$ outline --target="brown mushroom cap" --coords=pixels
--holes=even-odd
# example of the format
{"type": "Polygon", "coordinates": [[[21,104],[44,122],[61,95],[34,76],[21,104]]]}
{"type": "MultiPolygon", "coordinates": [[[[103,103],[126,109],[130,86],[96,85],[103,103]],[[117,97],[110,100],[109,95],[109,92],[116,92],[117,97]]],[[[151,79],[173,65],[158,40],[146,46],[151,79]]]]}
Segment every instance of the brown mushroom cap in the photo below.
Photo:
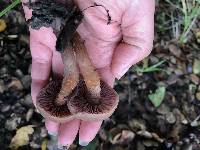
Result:
{"type": "MultiPolygon", "coordinates": [[[[50,120],[61,123],[64,122],[70,121],[70,120],[74,119],[74,115],[71,114],[68,108],[67,103],[67,101],[65,104],[61,105],[57,105],[55,101],[61,88],[62,82],[62,80],[52,80],[54,81],[50,81],[50,83],[41,90],[37,97],[37,99],[36,106],[39,111],[42,115],[44,117],[50,120]]],[[[70,98],[70,97],[71,96],[67,97],[70,98]]]]}
{"type": "Polygon", "coordinates": [[[100,98],[96,98],[91,96],[88,91],[86,85],[84,81],[80,81],[79,85],[77,86],[78,90],[78,95],[77,95],[68,101],[68,107],[70,111],[73,114],[77,114],[74,116],[78,119],[90,121],[94,121],[103,120],[109,117],[110,117],[117,107],[119,100],[118,94],[116,93],[114,89],[107,84],[105,82],[101,81],[101,87],[100,98]]]}

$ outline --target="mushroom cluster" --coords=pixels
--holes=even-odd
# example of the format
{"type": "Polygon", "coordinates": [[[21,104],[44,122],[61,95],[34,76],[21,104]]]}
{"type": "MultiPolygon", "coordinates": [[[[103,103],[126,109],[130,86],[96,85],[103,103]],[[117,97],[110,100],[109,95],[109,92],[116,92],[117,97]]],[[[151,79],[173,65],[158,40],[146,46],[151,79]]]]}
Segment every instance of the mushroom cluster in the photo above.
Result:
{"type": "MultiPolygon", "coordinates": [[[[57,36],[57,42],[56,46],[57,50],[61,52],[62,58],[64,65],[64,75],[62,80],[57,79],[53,79],[42,89],[37,97],[37,101],[36,104],[37,108],[44,117],[56,122],[65,122],[69,121],[73,119],[77,119],[91,121],[103,120],[111,116],[114,111],[117,107],[119,99],[117,94],[114,89],[102,80],[92,64],[88,56],[84,42],[76,31],[77,27],[82,21],[83,17],[82,13],[73,1],[70,0],[70,5],[73,9],[66,7],[59,10],[64,10],[68,9],[74,12],[69,12],[65,20],[65,24],[61,26],[59,33],[57,36]]],[[[38,7],[32,7],[39,3],[34,2],[30,5],[33,10],[33,12],[38,10],[38,7]]],[[[35,18],[34,14],[38,14],[39,12],[33,14],[33,16],[30,21],[32,24],[35,18]]],[[[49,0],[56,5],[58,2],[54,0],[49,0]]],[[[55,14],[55,11],[49,10],[47,11],[55,14]]],[[[49,7],[45,7],[47,9],[54,9],[49,7]]],[[[44,8],[45,2],[41,6],[44,8]]],[[[66,5],[59,5],[59,7],[64,6],[66,5]]]]}

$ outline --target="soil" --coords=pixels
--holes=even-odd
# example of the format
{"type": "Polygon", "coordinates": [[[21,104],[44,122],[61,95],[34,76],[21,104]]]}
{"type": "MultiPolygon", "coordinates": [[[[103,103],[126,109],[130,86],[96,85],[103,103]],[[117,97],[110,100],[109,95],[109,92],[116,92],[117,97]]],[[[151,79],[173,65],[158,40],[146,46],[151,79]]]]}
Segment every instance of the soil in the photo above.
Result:
{"type": "MultiPolygon", "coordinates": [[[[110,119],[105,120],[103,125],[97,136],[89,146],[85,148],[79,147],[77,139],[70,149],[75,150],[83,149],[88,150],[139,150],[200,150],[200,95],[200,75],[195,72],[194,63],[200,58],[198,37],[196,35],[200,27],[198,21],[188,38],[188,42],[184,44],[175,39],[173,35],[172,28],[165,27],[162,23],[164,17],[166,22],[170,20],[169,14],[174,10],[165,2],[156,3],[156,32],[153,52],[146,60],[149,67],[163,60],[167,61],[160,66],[164,71],[157,71],[145,73],[136,72],[133,66],[124,77],[115,83],[115,90],[120,94],[120,102],[117,109],[110,119]],[[161,86],[166,88],[166,93],[163,102],[159,107],[155,107],[151,102],[147,96],[161,86]]],[[[21,6],[19,6],[11,11],[2,18],[7,24],[6,30],[0,33],[0,136],[0,146],[2,150],[9,149],[9,145],[18,128],[28,125],[35,125],[34,132],[30,137],[29,144],[20,148],[21,150],[41,149],[41,146],[47,139],[48,143],[48,148],[55,144],[55,139],[49,136],[44,126],[44,119],[36,111],[31,101],[30,90],[30,81],[31,55],[29,49],[29,36],[27,23],[25,21],[23,12],[21,6]]],[[[0,9],[5,8],[8,2],[0,1],[0,9]]],[[[141,67],[144,63],[138,64],[141,67]]]]}

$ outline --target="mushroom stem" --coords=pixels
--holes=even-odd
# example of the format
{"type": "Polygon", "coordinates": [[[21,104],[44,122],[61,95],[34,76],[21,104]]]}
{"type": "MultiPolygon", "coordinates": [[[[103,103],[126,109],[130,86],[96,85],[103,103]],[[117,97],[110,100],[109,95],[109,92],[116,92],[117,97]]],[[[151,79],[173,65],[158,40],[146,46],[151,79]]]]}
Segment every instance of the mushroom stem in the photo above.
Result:
{"type": "MultiPolygon", "coordinates": [[[[93,66],[87,53],[86,48],[84,44],[84,42],[81,38],[78,33],[76,33],[73,40],[73,46],[75,50],[76,54],[77,62],[79,66],[80,71],[83,77],[88,90],[92,97],[97,98],[101,97],[100,96],[100,90],[101,92],[100,83],[100,77],[99,75],[93,66]]],[[[93,100],[97,100],[99,99],[95,99],[93,100]]]]}
{"type": "Polygon", "coordinates": [[[62,82],[62,86],[60,91],[57,97],[56,102],[57,105],[61,105],[65,104],[65,97],[69,96],[72,91],[76,86],[78,84],[79,78],[79,74],[76,61],[74,52],[73,48],[66,48],[62,54],[62,58],[64,65],[64,77],[62,82]]]}

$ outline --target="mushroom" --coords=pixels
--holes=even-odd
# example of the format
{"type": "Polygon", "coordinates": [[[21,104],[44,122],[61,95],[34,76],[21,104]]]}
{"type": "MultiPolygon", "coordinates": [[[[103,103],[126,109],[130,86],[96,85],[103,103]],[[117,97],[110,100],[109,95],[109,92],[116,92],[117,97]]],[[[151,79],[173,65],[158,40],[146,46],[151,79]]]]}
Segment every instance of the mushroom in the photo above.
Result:
{"type": "Polygon", "coordinates": [[[77,9],[73,10],[73,15],[71,15],[65,24],[65,25],[59,35],[56,42],[56,49],[60,52],[61,52],[62,59],[64,66],[64,75],[63,80],[53,80],[45,87],[41,90],[37,97],[36,106],[39,111],[44,117],[56,122],[66,122],[71,120],[74,119],[74,115],[71,114],[69,110],[67,105],[67,101],[71,98],[77,93],[75,88],[77,85],[79,81],[79,70],[78,70],[75,56],[74,49],[72,45],[72,40],[75,32],[83,17],[82,12],[77,8],[79,7],[74,7],[77,9]]]}
{"type": "MultiPolygon", "coordinates": [[[[28,7],[33,9],[33,16],[29,21],[29,25],[36,30],[43,26],[48,27],[52,27],[54,32],[57,37],[56,46],[57,51],[61,52],[61,54],[64,66],[64,74],[63,79],[54,79],[41,90],[37,97],[36,106],[40,113],[46,118],[59,123],[66,122],[71,120],[75,118],[83,120],[102,120],[108,118],[113,113],[117,106],[119,99],[117,94],[112,87],[111,87],[103,81],[101,80],[99,75],[93,66],[87,54],[86,49],[84,42],[76,31],[78,26],[82,21],[83,15],[75,3],[71,0],[67,1],[66,7],[62,5],[55,0],[48,0],[48,2],[40,1],[31,4],[27,4],[28,7]],[[57,12],[61,12],[57,15],[55,13],[57,12]]],[[[96,4],[90,7],[100,6],[96,4]]],[[[108,13],[109,19],[110,23],[110,17],[108,13]]]]}
{"type": "Polygon", "coordinates": [[[93,66],[90,60],[86,51],[86,47],[84,46],[84,42],[78,34],[76,33],[73,40],[73,46],[75,50],[76,54],[77,62],[79,66],[80,71],[83,78],[79,83],[77,87],[78,91],[78,94],[76,95],[68,101],[68,107],[71,113],[74,114],[76,118],[83,120],[92,121],[103,120],[111,116],[114,111],[117,107],[119,99],[118,95],[113,88],[108,85],[108,84],[101,80],[99,75],[98,73],[93,66]]]}
{"type": "Polygon", "coordinates": [[[36,105],[38,110],[44,117],[50,120],[57,122],[66,122],[71,120],[74,119],[74,115],[71,114],[68,108],[67,104],[67,100],[71,98],[72,96],[76,94],[75,87],[76,87],[79,80],[79,75],[78,70],[76,64],[75,57],[72,50],[68,49],[67,49],[62,53],[62,57],[64,64],[65,68],[64,69],[64,76],[63,80],[54,80],[50,81],[50,83],[41,90],[37,97],[36,105]]]}

